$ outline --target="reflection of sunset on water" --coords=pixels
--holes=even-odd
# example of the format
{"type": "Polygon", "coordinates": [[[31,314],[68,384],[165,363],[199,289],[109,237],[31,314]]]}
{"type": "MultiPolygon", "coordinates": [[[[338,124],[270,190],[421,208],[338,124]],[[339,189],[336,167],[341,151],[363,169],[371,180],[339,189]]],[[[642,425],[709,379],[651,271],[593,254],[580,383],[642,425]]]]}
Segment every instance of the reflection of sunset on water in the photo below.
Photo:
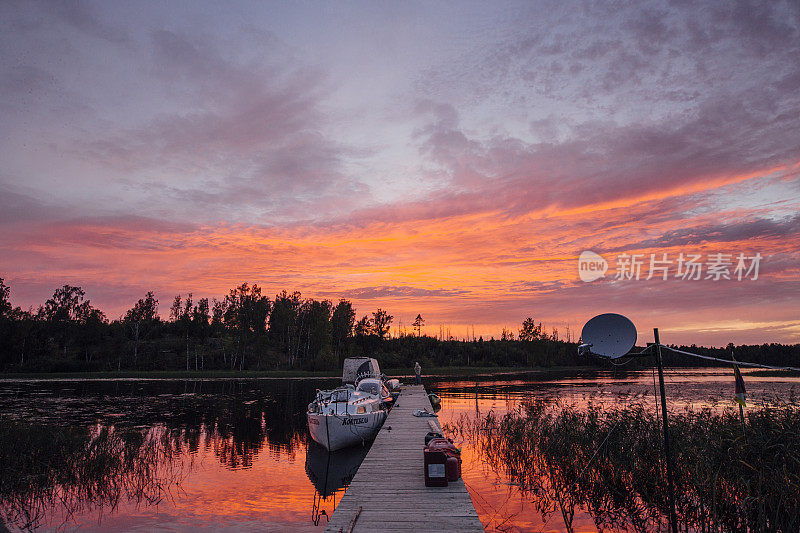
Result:
{"type": "MultiPolygon", "coordinates": [[[[130,442],[144,459],[159,450],[157,462],[143,460],[141,467],[165,487],[162,495],[152,486],[129,502],[124,496],[116,507],[95,499],[77,502],[69,519],[61,506],[47,508],[41,526],[50,531],[63,522],[67,530],[112,531],[137,528],[160,529],[197,527],[320,532],[367,451],[359,447],[330,454],[309,442],[304,408],[318,388],[330,388],[332,380],[312,379],[293,380],[267,379],[263,380],[59,381],[5,381],[0,384],[0,407],[7,415],[31,424],[37,421],[56,432],[63,422],[97,435],[105,423],[114,423],[116,432],[141,431],[155,438],[156,448],[133,438],[130,442]],[[147,503],[153,495],[160,503],[147,503]]],[[[572,406],[581,412],[592,406],[603,408],[643,405],[646,410],[653,409],[653,376],[650,370],[628,372],[597,370],[577,372],[543,372],[479,378],[426,378],[426,387],[443,399],[438,419],[446,426],[473,423],[491,412],[499,417],[518,408],[523,402],[534,399],[556,406],[572,406]]],[[[483,457],[473,442],[453,432],[463,454],[463,476],[482,523],[499,531],[511,525],[510,531],[538,531],[546,520],[546,531],[563,531],[563,519],[559,509],[545,518],[502,466],[483,457]]],[[[677,415],[687,408],[731,409],[734,389],[732,372],[727,369],[667,369],[667,394],[670,410],[677,415]]],[[[766,377],[743,371],[748,390],[748,409],[755,411],[774,399],[786,401],[800,389],[800,377],[766,377]]],[[[578,532],[595,530],[589,514],[578,508],[572,522],[578,532]]],[[[140,471],[136,469],[121,479],[134,480],[140,471]]],[[[72,493],[86,496],[79,484],[72,493]]],[[[420,437],[420,469],[423,441],[420,437]]]]}
{"type": "MultiPolygon", "coordinates": [[[[307,431],[305,427],[305,404],[317,387],[326,385],[326,380],[292,382],[285,380],[246,381],[216,380],[187,382],[174,381],[25,382],[5,383],[0,390],[0,404],[9,416],[22,417],[27,421],[47,421],[56,432],[59,423],[70,422],[75,428],[92,419],[113,421],[118,427],[112,430],[121,435],[144,433],[156,436],[157,449],[142,445],[139,454],[148,458],[156,449],[161,450],[156,461],[143,464],[142,476],[155,478],[163,488],[157,503],[140,498],[136,492],[130,502],[124,494],[116,507],[98,496],[66,507],[59,505],[46,509],[41,521],[44,531],[63,523],[67,530],[75,528],[102,531],[115,531],[142,527],[149,530],[197,527],[220,529],[256,528],[274,531],[319,531],[311,522],[316,490],[306,471],[307,431]],[[129,396],[115,396],[121,387],[129,396]],[[294,410],[291,405],[299,405],[302,411],[294,410]]],[[[333,513],[334,496],[329,494],[319,507],[333,513]]],[[[128,440],[135,451],[139,439],[128,440]]],[[[92,430],[95,435],[101,426],[95,425],[92,430]]],[[[342,491],[340,486],[336,498],[337,503],[342,491]]],[[[111,487],[119,481],[110,479],[111,487]]]]}
{"type": "MultiPolygon", "coordinates": [[[[439,413],[440,422],[447,427],[470,425],[491,413],[499,417],[520,407],[522,403],[536,399],[584,410],[590,405],[602,408],[616,408],[627,405],[643,405],[655,411],[654,383],[650,370],[626,373],[592,372],[555,377],[546,373],[529,375],[528,379],[506,379],[446,380],[433,384],[430,388],[442,398],[442,409],[439,413]]],[[[479,516],[487,531],[531,532],[541,531],[566,532],[563,518],[557,506],[546,517],[531,503],[533,495],[521,493],[519,483],[509,479],[508,472],[491,466],[472,440],[456,436],[456,443],[462,450],[463,467],[462,473],[479,516]]],[[[667,372],[667,395],[671,412],[687,409],[733,410],[733,375],[729,369],[672,369],[667,372]]],[[[743,372],[748,384],[750,407],[756,410],[760,405],[789,401],[800,389],[800,377],[766,377],[743,372]]],[[[576,509],[570,525],[577,532],[596,532],[598,528],[590,513],[583,509],[576,509]]]]}
{"type": "MultiPolygon", "coordinates": [[[[171,497],[154,506],[125,503],[113,511],[91,512],[74,516],[65,523],[81,523],[80,530],[115,531],[137,528],[152,530],[176,528],[209,527],[216,529],[256,529],[271,531],[317,531],[310,521],[314,490],[303,469],[304,456],[302,440],[298,440],[295,453],[262,453],[252,458],[252,465],[247,468],[230,469],[223,465],[213,450],[213,442],[201,437],[199,450],[181,458],[184,462],[193,464],[181,485],[171,489],[171,497]]],[[[57,517],[53,523],[60,521],[57,517]]]]}

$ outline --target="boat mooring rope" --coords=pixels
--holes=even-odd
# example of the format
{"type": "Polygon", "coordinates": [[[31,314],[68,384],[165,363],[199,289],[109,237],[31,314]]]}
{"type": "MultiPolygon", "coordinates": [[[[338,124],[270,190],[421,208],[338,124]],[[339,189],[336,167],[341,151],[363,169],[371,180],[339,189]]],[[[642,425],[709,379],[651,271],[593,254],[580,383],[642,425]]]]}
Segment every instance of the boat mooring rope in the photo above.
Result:
{"type": "Polygon", "coordinates": [[[783,370],[796,371],[800,372],[800,368],[787,366],[775,366],[735,360],[720,358],[698,354],[681,350],[664,345],[659,345],[664,349],[677,353],[703,359],[716,361],[739,366],[752,367],[776,370],[783,370]]]}

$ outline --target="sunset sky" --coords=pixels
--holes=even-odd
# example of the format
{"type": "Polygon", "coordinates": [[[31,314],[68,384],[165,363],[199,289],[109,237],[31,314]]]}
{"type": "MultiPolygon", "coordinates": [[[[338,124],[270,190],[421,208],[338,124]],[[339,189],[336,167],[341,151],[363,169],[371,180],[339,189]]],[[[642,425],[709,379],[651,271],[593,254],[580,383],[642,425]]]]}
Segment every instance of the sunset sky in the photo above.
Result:
{"type": "Polygon", "coordinates": [[[503,326],[516,330],[527,315],[574,337],[588,318],[603,311],[627,314],[639,328],[641,342],[652,340],[652,327],[658,326],[665,344],[800,343],[800,2],[604,2],[32,2],[0,2],[0,275],[11,288],[12,304],[36,308],[63,283],[83,286],[91,302],[116,319],[149,289],[155,291],[163,317],[175,293],[218,298],[240,282],[256,282],[270,296],[285,288],[313,298],[352,299],[360,316],[382,306],[407,328],[419,312],[430,334],[498,336],[503,326]],[[680,254],[731,254],[730,280],[675,278],[680,254]],[[578,276],[578,256],[586,249],[604,256],[611,265],[604,278],[585,283],[578,276]],[[642,279],[615,279],[620,254],[643,254],[642,279]],[[738,254],[762,254],[757,279],[733,275],[738,254]],[[667,279],[646,279],[651,253],[674,262],[667,279]]]}

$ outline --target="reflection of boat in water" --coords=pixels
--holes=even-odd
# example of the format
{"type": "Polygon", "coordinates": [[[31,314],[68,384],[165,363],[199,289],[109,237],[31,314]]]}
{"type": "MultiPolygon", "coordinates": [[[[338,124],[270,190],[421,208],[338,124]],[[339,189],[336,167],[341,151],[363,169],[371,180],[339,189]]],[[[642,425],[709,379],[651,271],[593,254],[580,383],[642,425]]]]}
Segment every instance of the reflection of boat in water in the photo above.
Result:
{"type": "Polygon", "coordinates": [[[312,513],[312,521],[316,526],[324,515],[328,521],[336,506],[336,493],[349,485],[356,473],[361,463],[369,450],[369,446],[355,446],[332,452],[314,443],[310,443],[307,449],[305,467],[306,473],[315,488],[315,492],[312,513]],[[327,503],[328,498],[332,498],[332,506],[330,510],[321,509],[321,505],[327,503]]]}
{"type": "Polygon", "coordinates": [[[381,428],[393,399],[382,379],[377,361],[367,357],[345,358],[343,373],[343,385],[333,390],[318,391],[315,399],[309,404],[307,415],[309,431],[313,440],[331,451],[337,450],[372,440],[381,428]]]}
{"type": "Polygon", "coordinates": [[[307,476],[314,485],[318,493],[325,499],[340,489],[348,485],[357,471],[359,466],[369,450],[369,446],[355,446],[329,453],[324,447],[311,443],[308,448],[305,466],[307,476]]]}

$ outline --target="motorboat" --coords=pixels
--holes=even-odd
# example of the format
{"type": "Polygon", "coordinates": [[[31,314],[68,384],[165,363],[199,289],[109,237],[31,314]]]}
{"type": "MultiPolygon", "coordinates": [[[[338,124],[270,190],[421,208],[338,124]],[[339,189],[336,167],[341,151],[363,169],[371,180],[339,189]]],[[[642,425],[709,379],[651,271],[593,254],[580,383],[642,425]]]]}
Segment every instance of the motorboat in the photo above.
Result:
{"type": "Polygon", "coordinates": [[[381,427],[393,402],[393,397],[383,381],[377,361],[371,358],[358,357],[345,359],[343,370],[343,382],[341,386],[331,390],[317,391],[316,397],[308,406],[307,416],[309,431],[312,439],[330,451],[334,451],[373,440],[381,427]]]}

